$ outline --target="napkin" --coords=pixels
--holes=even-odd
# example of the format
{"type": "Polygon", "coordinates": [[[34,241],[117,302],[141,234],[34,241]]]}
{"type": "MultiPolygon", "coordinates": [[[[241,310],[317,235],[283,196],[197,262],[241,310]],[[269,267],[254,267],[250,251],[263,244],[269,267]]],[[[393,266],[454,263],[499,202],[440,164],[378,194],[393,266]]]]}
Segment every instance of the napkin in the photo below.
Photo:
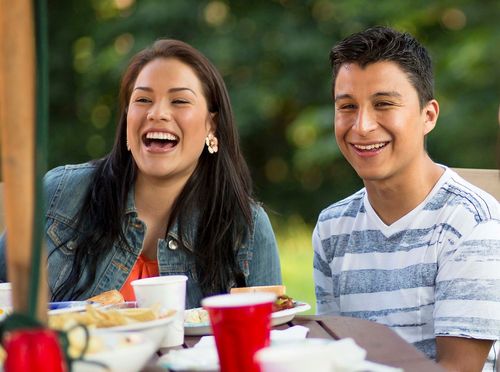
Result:
{"type": "MultiPolygon", "coordinates": [[[[214,336],[203,336],[200,341],[191,348],[186,349],[172,350],[158,359],[158,365],[164,367],[176,370],[217,370],[219,367],[218,358],[214,336]]],[[[304,340],[309,330],[307,327],[296,325],[283,330],[271,330],[270,339],[272,345],[304,340]]]]}
{"type": "Polygon", "coordinates": [[[283,344],[262,349],[256,353],[256,357],[261,367],[262,372],[301,372],[309,370],[317,372],[359,372],[363,371],[380,372],[398,372],[403,370],[371,362],[365,360],[366,355],[366,351],[357,345],[352,338],[347,338],[336,341],[320,339],[309,339],[296,343],[283,344]]]}
{"type": "MultiPolygon", "coordinates": [[[[262,349],[257,354],[257,358],[261,362],[262,372],[290,372],[311,370],[316,372],[320,370],[342,372],[359,372],[363,371],[380,372],[402,372],[402,370],[365,360],[366,351],[357,345],[353,339],[347,338],[336,341],[324,339],[306,339],[309,328],[297,325],[283,330],[272,330],[270,336],[272,346],[262,349]],[[265,359],[271,360],[267,365],[263,364],[265,359]]],[[[218,358],[214,336],[204,336],[192,348],[186,349],[172,350],[158,359],[158,366],[175,370],[214,371],[219,369],[218,358]]]]}
{"type": "MultiPolygon", "coordinates": [[[[271,344],[286,342],[290,342],[305,339],[307,334],[309,330],[307,327],[296,325],[283,330],[271,330],[270,335],[271,344]]],[[[202,348],[209,347],[216,348],[214,336],[203,336],[198,343],[193,346],[195,348],[202,348]]]]}

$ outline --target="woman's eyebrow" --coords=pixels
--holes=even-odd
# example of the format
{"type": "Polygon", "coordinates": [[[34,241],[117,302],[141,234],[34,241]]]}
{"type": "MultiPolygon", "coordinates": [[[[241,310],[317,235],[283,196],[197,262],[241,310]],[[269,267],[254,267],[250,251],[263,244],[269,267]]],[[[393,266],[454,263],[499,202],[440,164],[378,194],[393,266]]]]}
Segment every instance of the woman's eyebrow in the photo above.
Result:
{"type": "Polygon", "coordinates": [[[196,96],[197,96],[197,95],[194,90],[191,89],[187,87],[174,87],[176,88],[171,88],[167,91],[170,92],[176,92],[180,91],[187,90],[191,92],[196,96]]]}
{"type": "Polygon", "coordinates": [[[154,91],[151,89],[153,88],[147,87],[137,86],[139,87],[136,87],[132,90],[136,91],[134,90],[142,90],[150,92],[154,91]]]}
{"type": "MultiPolygon", "coordinates": [[[[196,97],[197,95],[194,90],[191,89],[187,87],[175,87],[173,88],[168,89],[169,94],[170,93],[187,90],[194,94],[196,97]]],[[[134,92],[136,90],[141,90],[149,92],[152,92],[153,90],[153,89],[149,87],[139,86],[134,88],[134,92]]]]}

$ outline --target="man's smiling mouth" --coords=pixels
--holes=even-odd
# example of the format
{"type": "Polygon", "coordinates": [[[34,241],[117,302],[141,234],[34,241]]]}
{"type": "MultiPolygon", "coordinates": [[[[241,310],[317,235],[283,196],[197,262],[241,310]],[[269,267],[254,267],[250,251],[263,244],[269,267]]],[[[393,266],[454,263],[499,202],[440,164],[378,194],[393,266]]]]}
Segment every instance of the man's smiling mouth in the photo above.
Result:
{"type": "Polygon", "coordinates": [[[379,143],[375,143],[367,145],[356,144],[352,144],[357,150],[362,151],[373,151],[378,150],[386,146],[389,142],[381,142],[379,143]]]}

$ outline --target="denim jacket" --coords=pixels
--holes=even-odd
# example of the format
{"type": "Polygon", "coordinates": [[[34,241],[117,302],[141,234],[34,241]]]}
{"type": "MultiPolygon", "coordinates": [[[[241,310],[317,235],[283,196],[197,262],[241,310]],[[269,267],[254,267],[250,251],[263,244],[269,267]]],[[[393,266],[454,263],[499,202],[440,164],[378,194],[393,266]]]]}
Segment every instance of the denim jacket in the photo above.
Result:
{"type": "MultiPolygon", "coordinates": [[[[74,236],[74,217],[79,209],[96,167],[90,163],[62,166],[49,171],[43,179],[47,194],[46,233],[48,264],[48,287],[52,291],[66,279],[70,271],[76,242],[68,239],[74,236]]],[[[281,284],[281,272],[276,240],[268,216],[261,206],[254,204],[252,208],[254,225],[253,231],[237,250],[237,261],[244,275],[248,286],[281,284]]],[[[141,252],[146,226],[138,217],[134,202],[133,186],[129,192],[123,225],[127,241],[132,251],[116,242],[98,264],[95,280],[79,298],[84,299],[108,290],[121,288],[141,252]]],[[[160,240],[157,246],[157,254],[160,275],[175,275],[182,274],[187,276],[186,308],[198,307],[203,296],[196,274],[192,244],[196,227],[192,226],[188,228],[184,237],[184,247],[180,243],[175,223],[164,239],[160,240]]],[[[5,250],[5,232],[0,239],[0,281],[7,281],[5,250]]],[[[88,275],[88,270],[84,269],[81,281],[88,275]]]]}

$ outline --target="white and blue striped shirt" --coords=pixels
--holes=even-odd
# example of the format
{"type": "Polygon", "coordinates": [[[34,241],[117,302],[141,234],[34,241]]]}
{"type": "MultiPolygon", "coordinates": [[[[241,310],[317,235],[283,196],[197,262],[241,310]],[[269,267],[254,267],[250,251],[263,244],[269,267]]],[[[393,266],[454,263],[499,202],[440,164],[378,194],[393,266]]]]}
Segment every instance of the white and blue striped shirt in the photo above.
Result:
{"type": "MultiPolygon", "coordinates": [[[[445,172],[423,202],[409,213],[388,227],[370,206],[365,188],[322,211],[313,234],[315,288],[318,314],[333,314],[367,319],[387,325],[431,358],[436,356],[435,336],[452,336],[496,340],[500,339],[500,209],[498,201],[490,195],[467,182],[447,167],[445,172]]],[[[492,351],[484,370],[492,370],[492,351]]]]}

